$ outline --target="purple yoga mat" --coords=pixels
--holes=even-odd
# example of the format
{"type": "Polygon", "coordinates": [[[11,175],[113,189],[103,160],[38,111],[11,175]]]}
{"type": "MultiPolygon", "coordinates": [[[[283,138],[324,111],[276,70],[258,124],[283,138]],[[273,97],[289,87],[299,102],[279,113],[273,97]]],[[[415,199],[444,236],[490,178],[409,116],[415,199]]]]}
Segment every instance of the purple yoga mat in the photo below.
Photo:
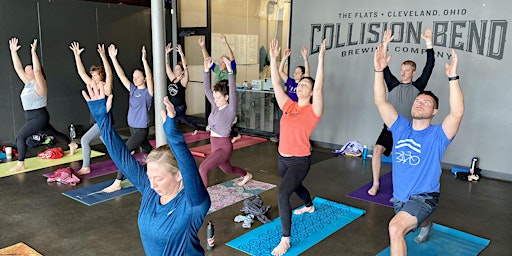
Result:
{"type": "MultiPolygon", "coordinates": [[[[89,179],[101,176],[119,171],[117,167],[112,160],[107,160],[100,162],[94,163],[90,165],[91,172],[88,174],[84,175],[79,178],[83,179],[89,179]]],[[[137,160],[140,164],[145,164],[145,158],[147,154],[143,153],[138,153],[133,155],[137,160]]],[[[47,178],[53,174],[53,173],[54,172],[50,173],[43,174],[43,176],[47,178]]],[[[78,171],[80,168],[79,166],[78,168],[74,168],[74,171],[78,171]]]]}
{"type": "Polygon", "coordinates": [[[372,186],[373,182],[368,182],[370,183],[364,185],[356,190],[347,195],[349,197],[365,201],[374,203],[388,207],[394,207],[389,201],[392,197],[393,192],[392,183],[392,172],[389,172],[384,175],[380,177],[379,182],[380,182],[379,191],[375,196],[370,196],[367,192],[372,186]]]}

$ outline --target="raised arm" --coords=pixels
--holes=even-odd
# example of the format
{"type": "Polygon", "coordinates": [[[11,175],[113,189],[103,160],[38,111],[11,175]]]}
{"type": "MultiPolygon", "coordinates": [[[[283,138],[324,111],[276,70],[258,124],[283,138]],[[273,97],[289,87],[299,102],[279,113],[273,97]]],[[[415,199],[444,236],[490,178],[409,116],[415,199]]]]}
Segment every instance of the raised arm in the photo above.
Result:
{"type": "Polygon", "coordinates": [[[147,60],[147,56],[145,46],[142,46],[141,52],[142,54],[142,61],[145,73],[146,79],[146,85],[148,89],[149,94],[153,97],[154,89],[154,83],[152,73],[152,71],[147,60]]]}
{"type": "Polygon", "coordinates": [[[82,95],[87,102],[101,133],[102,138],[111,158],[122,173],[136,186],[139,191],[144,191],[144,187],[150,186],[145,167],[141,166],[131,154],[125,143],[116,131],[112,124],[111,115],[108,113],[112,106],[112,101],[113,95],[110,95],[107,100],[105,97],[104,90],[100,83],[96,84],[92,79],[89,85],[87,83],[87,92],[82,90],[82,95]]]}
{"type": "Polygon", "coordinates": [[[269,52],[270,61],[271,77],[274,93],[279,107],[281,110],[287,99],[289,99],[281,83],[280,77],[277,65],[277,57],[280,52],[280,48],[277,39],[273,39],[270,43],[269,52]]]}
{"type": "Polygon", "coordinates": [[[198,43],[201,48],[202,52],[203,58],[206,59],[210,57],[210,55],[209,55],[205,45],[204,37],[200,37],[198,40],[198,43]]]}
{"type": "Polygon", "coordinates": [[[446,74],[449,79],[449,89],[450,93],[449,98],[450,112],[443,121],[442,126],[443,130],[446,134],[447,138],[451,140],[457,133],[464,114],[464,100],[462,92],[459,83],[459,78],[456,71],[458,62],[458,57],[455,51],[452,48],[452,59],[451,63],[445,63],[446,70],[446,74]]]}
{"type": "Polygon", "coordinates": [[[18,54],[18,51],[21,47],[21,45],[18,45],[18,39],[13,37],[9,41],[11,56],[14,68],[17,74],[24,84],[25,84],[29,81],[25,74],[25,72],[18,54]]]}
{"type": "MultiPolygon", "coordinates": [[[[231,61],[235,60],[235,56],[229,44],[225,35],[223,34],[221,34],[221,41],[225,44],[228,49],[229,55],[229,60],[231,61]]],[[[231,64],[227,64],[225,65],[229,65],[231,64]]]]}
{"type": "Polygon", "coordinates": [[[105,80],[104,91],[106,96],[108,96],[112,95],[113,85],[113,74],[112,69],[108,60],[105,49],[104,44],[98,44],[98,48],[97,50],[100,55],[105,72],[105,80]]]}
{"type": "Polygon", "coordinates": [[[187,193],[186,194],[192,202],[192,205],[197,205],[205,203],[209,205],[210,199],[207,191],[202,181],[195,161],[185,141],[182,133],[178,129],[175,121],[174,120],[176,113],[172,104],[166,95],[164,98],[164,104],[167,108],[161,111],[161,115],[164,129],[167,138],[168,144],[174,155],[178,164],[183,180],[184,189],[187,193]]]}
{"type": "Polygon", "coordinates": [[[115,70],[124,87],[129,91],[131,82],[130,81],[125,74],[124,70],[123,69],[119,63],[117,59],[118,49],[114,46],[116,45],[111,44],[108,49],[109,55],[112,61],[115,70]]]}
{"type": "MultiPolygon", "coordinates": [[[[391,72],[388,65],[386,67],[382,69],[383,71],[385,83],[387,87],[388,91],[390,91],[394,88],[400,84],[400,80],[397,79],[391,72]]],[[[393,40],[394,36],[391,31],[391,29],[387,29],[384,33],[383,38],[383,46],[386,52],[387,52],[388,48],[388,44],[393,40]]]]}
{"type": "Polygon", "coordinates": [[[318,63],[317,68],[313,90],[313,110],[317,116],[322,117],[324,108],[323,99],[323,91],[324,69],[324,61],[326,49],[326,38],[322,42],[320,50],[318,57],[318,63]]]}
{"type": "Polygon", "coordinates": [[[237,112],[238,104],[238,99],[237,95],[236,84],[232,68],[230,64],[231,61],[227,58],[223,56],[222,60],[226,65],[226,66],[228,73],[228,79],[229,99],[229,106],[235,113],[237,112]]]}
{"type": "Polygon", "coordinates": [[[301,50],[301,54],[303,58],[304,62],[305,71],[304,75],[305,77],[309,77],[310,75],[310,68],[308,58],[308,52],[306,47],[304,45],[301,50]]]}
{"type": "Polygon", "coordinates": [[[427,58],[426,65],[425,65],[419,78],[413,82],[413,84],[420,92],[424,91],[427,85],[434,68],[435,62],[435,56],[432,44],[432,32],[430,29],[426,29],[424,34],[420,36],[425,40],[427,51],[426,49],[427,58]]]}
{"type": "Polygon", "coordinates": [[[177,45],[176,49],[180,55],[182,62],[183,73],[183,77],[181,80],[181,84],[183,87],[187,87],[189,79],[189,77],[187,63],[186,59],[182,50],[182,49],[181,45],[177,45]]]}
{"type": "Polygon", "coordinates": [[[47,89],[46,78],[45,78],[38,58],[37,51],[37,39],[34,39],[33,43],[31,45],[31,56],[33,68],[34,75],[36,83],[35,84],[35,89],[36,93],[40,96],[46,95],[47,93],[47,89]]]}
{"type": "Polygon", "coordinates": [[[166,66],[166,72],[168,79],[172,82],[174,81],[176,77],[171,66],[170,56],[169,56],[173,49],[171,43],[168,43],[165,48],[166,66]]]}
{"type": "Polygon", "coordinates": [[[212,107],[216,107],[211,86],[211,75],[210,71],[213,64],[211,57],[209,57],[204,60],[204,78],[203,83],[205,95],[212,106],[212,107]]]}
{"type": "Polygon", "coordinates": [[[78,42],[72,42],[69,48],[71,49],[74,55],[75,62],[77,70],[78,73],[80,77],[85,84],[88,84],[92,78],[88,75],[81,59],[81,54],[84,50],[84,48],[80,48],[80,46],[78,42]]]}
{"type": "Polygon", "coordinates": [[[284,82],[286,82],[288,78],[288,76],[284,69],[285,64],[288,58],[291,54],[291,49],[287,49],[286,51],[285,49],[284,55],[280,62],[279,67],[279,75],[284,82]]]}
{"type": "Polygon", "coordinates": [[[390,60],[391,56],[386,56],[387,49],[381,43],[375,52],[374,59],[374,71],[375,75],[374,82],[374,101],[383,120],[385,124],[389,127],[395,122],[398,117],[398,113],[389,101],[387,101],[386,94],[386,89],[384,83],[384,79],[383,70],[388,64],[390,60]]]}

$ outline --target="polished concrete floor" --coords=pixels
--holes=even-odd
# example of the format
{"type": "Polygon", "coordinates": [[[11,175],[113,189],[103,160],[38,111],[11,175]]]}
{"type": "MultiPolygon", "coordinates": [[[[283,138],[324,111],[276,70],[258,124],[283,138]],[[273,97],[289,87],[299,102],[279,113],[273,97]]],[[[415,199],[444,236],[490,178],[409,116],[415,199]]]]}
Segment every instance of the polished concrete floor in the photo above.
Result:
{"type": "MultiPolygon", "coordinates": [[[[62,195],[66,191],[114,179],[115,173],[84,181],[75,187],[54,183],[48,184],[42,174],[67,166],[55,167],[0,178],[0,249],[22,241],[47,256],[72,255],[144,255],[137,226],[137,215],[141,197],[138,192],[92,206],[87,206],[62,195]]],[[[321,197],[366,210],[366,214],[306,251],[301,255],[374,255],[389,246],[387,228],[387,223],[393,215],[393,209],[350,198],[346,195],[371,180],[370,162],[364,162],[359,158],[335,157],[329,149],[313,148],[313,164],[305,183],[312,195],[321,197]]],[[[512,183],[486,179],[472,183],[454,179],[446,169],[442,176],[442,190],[440,206],[432,217],[434,222],[491,240],[490,244],[480,255],[512,255],[512,183]]],[[[231,159],[233,163],[246,169],[254,175],[254,179],[279,185],[280,179],[277,171],[276,144],[268,141],[263,143],[235,151],[231,159]]],[[[212,251],[207,251],[205,255],[246,255],[225,245],[229,241],[249,231],[233,221],[244,203],[240,202],[206,216],[206,220],[214,221],[216,232],[216,248],[212,251]]],[[[264,204],[273,206],[269,216],[272,220],[278,217],[276,194],[278,189],[272,189],[261,194],[264,204]]],[[[210,172],[209,181],[211,185],[235,178],[217,170],[210,172]]],[[[299,199],[295,195],[291,199],[293,207],[301,205],[299,199]]],[[[203,244],[206,232],[204,224],[199,234],[203,244]]],[[[92,158],[92,162],[107,160],[108,156],[92,158]]],[[[391,169],[389,164],[383,164],[383,174],[391,169]]],[[[95,149],[103,151],[103,145],[94,145],[95,149]]],[[[262,225],[255,221],[253,228],[262,225]]],[[[72,165],[80,166],[79,162],[72,165]]],[[[194,146],[201,143],[190,144],[194,146]]]]}

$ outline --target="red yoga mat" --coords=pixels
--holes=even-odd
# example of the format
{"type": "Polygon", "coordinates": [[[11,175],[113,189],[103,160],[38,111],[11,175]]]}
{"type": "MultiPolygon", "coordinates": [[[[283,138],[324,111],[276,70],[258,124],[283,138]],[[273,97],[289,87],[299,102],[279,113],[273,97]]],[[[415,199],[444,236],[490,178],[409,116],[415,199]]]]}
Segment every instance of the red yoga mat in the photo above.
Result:
{"type": "MultiPolygon", "coordinates": [[[[191,143],[207,139],[210,137],[210,133],[205,131],[198,131],[196,135],[192,135],[192,132],[185,133],[183,134],[186,144],[191,143]]],[[[154,140],[150,140],[150,143],[153,147],[154,149],[156,146],[156,141],[154,140]]]]}
{"type": "MultiPolygon", "coordinates": [[[[242,137],[236,141],[233,145],[233,150],[261,143],[267,141],[267,139],[263,138],[250,136],[246,135],[242,135],[242,137]]],[[[192,148],[190,148],[192,155],[200,157],[205,157],[211,153],[211,146],[210,144],[207,144],[199,146],[192,148]]]]}

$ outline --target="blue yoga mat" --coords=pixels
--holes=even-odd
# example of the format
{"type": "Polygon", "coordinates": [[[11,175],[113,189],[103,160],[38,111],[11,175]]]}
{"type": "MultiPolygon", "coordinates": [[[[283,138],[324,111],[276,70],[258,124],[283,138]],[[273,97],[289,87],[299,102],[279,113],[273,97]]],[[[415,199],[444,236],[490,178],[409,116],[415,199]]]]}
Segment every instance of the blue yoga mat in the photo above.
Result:
{"type": "Polygon", "coordinates": [[[102,190],[112,184],[115,180],[111,180],[89,186],[61,193],[68,197],[90,206],[103,202],[125,195],[133,193],[138,191],[129,180],[124,180],[122,183],[122,189],[111,193],[102,192],[102,190]]]}
{"type": "MultiPolygon", "coordinates": [[[[298,255],[356,219],[365,214],[364,210],[352,207],[328,200],[322,198],[316,197],[313,201],[315,208],[315,213],[307,213],[300,215],[292,214],[291,242],[291,246],[286,255],[298,255]]],[[[251,255],[270,255],[272,250],[278,245],[281,239],[281,228],[280,217],[257,228],[225,244],[241,251],[251,255]]]]}
{"type": "MultiPolygon", "coordinates": [[[[415,232],[409,233],[406,237],[408,255],[416,255],[429,256],[446,255],[469,256],[478,255],[481,251],[487,247],[491,240],[489,240],[479,237],[457,230],[438,224],[434,224],[434,227],[425,243],[419,244],[414,242],[414,238],[419,234],[419,229],[415,232]]],[[[376,256],[383,256],[390,255],[390,246],[381,252],[376,256]]]]}

